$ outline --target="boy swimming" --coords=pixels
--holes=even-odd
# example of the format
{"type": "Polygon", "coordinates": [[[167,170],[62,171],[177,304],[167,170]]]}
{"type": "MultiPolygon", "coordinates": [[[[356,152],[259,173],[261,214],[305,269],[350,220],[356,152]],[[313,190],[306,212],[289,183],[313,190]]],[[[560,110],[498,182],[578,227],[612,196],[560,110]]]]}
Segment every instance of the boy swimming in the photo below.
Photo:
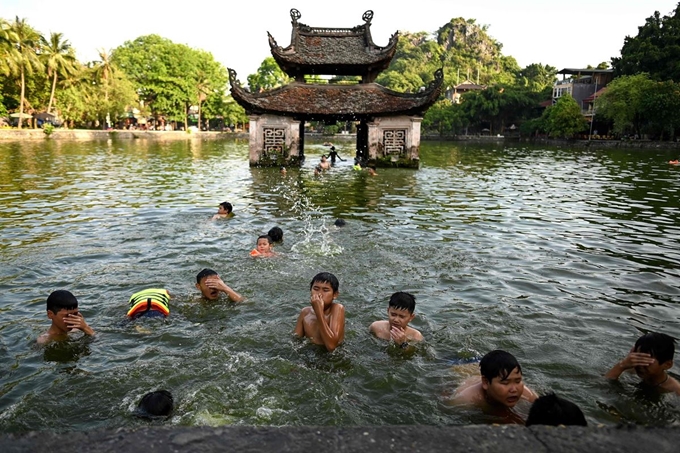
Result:
{"type": "Polygon", "coordinates": [[[213,301],[219,299],[221,293],[226,294],[228,298],[235,302],[239,302],[243,300],[242,296],[227,285],[223,281],[216,271],[206,268],[205,268],[196,275],[196,287],[201,293],[204,298],[213,301]]]}
{"type": "Polygon", "coordinates": [[[387,310],[388,320],[374,321],[369,328],[370,332],[379,338],[386,340],[391,340],[401,348],[405,349],[409,347],[409,342],[419,342],[423,340],[422,334],[417,330],[408,325],[415,317],[415,297],[409,293],[405,292],[395,292],[390,298],[387,310]]]}
{"type": "Polygon", "coordinates": [[[260,235],[257,240],[256,244],[256,248],[251,251],[250,254],[252,256],[270,257],[276,255],[273,251],[273,242],[272,238],[268,235],[260,235]]]}
{"type": "Polygon", "coordinates": [[[313,343],[325,346],[327,350],[333,352],[344,339],[345,319],[344,306],[334,301],[339,296],[339,280],[332,274],[325,271],[314,276],[310,284],[310,306],[304,307],[300,312],[294,332],[296,336],[309,338],[313,343]]]}
{"type": "Polygon", "coordinates": [[[211,218],[214,220],[222,218],[229,218],[233,217],[233,207],[231,203],[225,201],[225,202],[220,203],[218,207],[218,212],[211,218]]]}
{"type": "Polygon", "coordinates": [[[515,357],[509,353],[501,350],[495,350],[486,354],[479,363],[480,375],[469,378],[460,385],[448,403],[455,405],[471,405],[479,408],[486,413],[502,417],[508,422],[522,423],[521,419],[517,413],[513,412],[513,408],[522,400],[532,402],[537,399],[537,395],[528,387],[524,385],[521,367],[515,357]]]}
{"type": "Polygon", "coordinates": [[[94,335],[94,330],[88,325],[83,316],[78,309],[78,302],[75,296],[70,292],[66,290],[56,290],[49,295],[46,302],[47,311],[47,315],[51,322],[50,328],[44,333],[38,337],[37,342],[43,344],[53,341],[67,339],[69,332],[76,330],[80,330],[86,335],[90,336],[94,335]]]}
{"type": "Polygon", "coordinates": [[[673,366],[674,348],[675,339],[665,334],[659,333],[647,333],[637,339],[635,344],[626,357],[614,365],[604,376],[609,379],[617,380],[624,371],[634,371],[645,385],[658,389],[662,392],[673,392],[680,395],[680,383],[666,372],[673,366]]]}

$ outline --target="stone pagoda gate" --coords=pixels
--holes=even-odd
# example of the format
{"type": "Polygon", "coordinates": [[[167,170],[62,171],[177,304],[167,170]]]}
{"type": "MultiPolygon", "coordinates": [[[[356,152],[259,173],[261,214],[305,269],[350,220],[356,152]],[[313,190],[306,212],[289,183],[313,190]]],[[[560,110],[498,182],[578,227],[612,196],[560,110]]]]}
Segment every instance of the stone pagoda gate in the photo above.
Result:
{"type": "Polygon", "coordinates": [[[305,122],[318,121],[331,124],[341,121],[357,122],[356,157],[365,164],[381,167],[419,167],[420,129],[422,118],[426,111],[440,96],[443,80],[442,69],[436,70],[432,82],[415,93],[398,93],[375,83],[377,76],[389,66],[397,47],[398,33],[394,33],[385,47],[376,46],[372,41],[370,28],[373,12],[368,10],[363,16],[364,24],[350,28],[311,27],[298,22],[302,14],[294,8],[290,12],[292,23],[291,44],[285,48],[278,46],[274,38],[268,33],[272,55],[282,70],[295,81],[281,87],[256,94],[242,87],[234,70],[229,69],[232,97],[244,108],[250,119],[250,138],[249,159],[252,166],[271,166],[301,164],[304,159],[305,122]],[[333,76],[333,80],[323,84],[307,82],[305,76],[333,76]],[[352,81],[342,80],[352,75],[352,81]]]}

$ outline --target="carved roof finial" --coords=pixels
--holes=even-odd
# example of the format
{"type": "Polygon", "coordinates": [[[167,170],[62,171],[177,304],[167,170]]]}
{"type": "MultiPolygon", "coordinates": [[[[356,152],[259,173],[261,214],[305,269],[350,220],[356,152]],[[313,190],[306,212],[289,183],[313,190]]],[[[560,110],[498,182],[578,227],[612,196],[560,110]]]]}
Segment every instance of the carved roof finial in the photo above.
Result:
{"type": "Polygon", "coordinates": [[[371,21],[373,17],[373,12],[372,10],[368,10],[363,14],[362,18],[366,23],[370,24],[371,21]]]}
{"type": "Polygon", "coordinates": [[[296,23],[298,19],[300,19],[301,18],[301,14],[297,9],[293,8],[290,11],[290,15],[293,22],[294,23],[296,23]]]}

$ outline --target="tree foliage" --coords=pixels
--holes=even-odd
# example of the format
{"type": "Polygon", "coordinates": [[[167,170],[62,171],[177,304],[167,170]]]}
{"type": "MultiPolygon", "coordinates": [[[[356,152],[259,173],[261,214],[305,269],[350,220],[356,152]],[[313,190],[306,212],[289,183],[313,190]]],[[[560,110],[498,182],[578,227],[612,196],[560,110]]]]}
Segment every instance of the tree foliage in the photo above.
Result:
{"type": "Polygon", "coordinates": [[[282,86],[288,83],[290,79],[280,68],[273,57],[267,57],[262,62],[256,73],[248,76],[248,86],[252,92],[258,92],[268,90],[282,86]]]}
{"type": "Polygon", "coordinates": [[[560,97],[554,105],[547,108],[544,114],[542,126],[551,137],[560,138],[570,138],[575,134],[586,130],[588,126],[581,112],[580,106],[570,95],[565,95],[560,97]]]}
{"type": "Polygon", "coordinates": [[[644,118],[642,107],[642,101],[644,94],[650,86],[654,83],[647,74],[639,74],[637,75],[617,77],[607,86],[606,91],[595,100],[595,104],[596,114],[612,120],[614,131],[619,134],[628,133],[634,133],[642,136],[642,127],[644,118]]]}
{"type": "Polygon", "coordinates": [[[680,67],[677,63],[680,59],[680,3],[670,15],[662,16],[657,10],[652,16],[647,18],[644,25],[639,27],[637,36],[633,37],[627,36],[624,41],[620,57],[612,58],[612,64],[616,75],[633,75],[641,73],[647,73],[651,79],[659,81],[668,80],[680,81],[680,67]]]}

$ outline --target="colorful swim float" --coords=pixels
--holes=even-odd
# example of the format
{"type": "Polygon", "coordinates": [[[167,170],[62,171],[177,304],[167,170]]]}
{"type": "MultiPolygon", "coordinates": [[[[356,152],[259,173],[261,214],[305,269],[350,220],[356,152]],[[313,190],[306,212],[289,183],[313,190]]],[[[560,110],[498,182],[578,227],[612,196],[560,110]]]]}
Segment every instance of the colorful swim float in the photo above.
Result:
{"type": "Polygon", "coordinates": [[[150,288],[134,293],[129,300],[129,309],[126,315],[131,318],[136,318],[152,312],[160,313],[165,316],[169,315],[170,311],[169,307],[170,295],[166,289],[150,288]]]}

